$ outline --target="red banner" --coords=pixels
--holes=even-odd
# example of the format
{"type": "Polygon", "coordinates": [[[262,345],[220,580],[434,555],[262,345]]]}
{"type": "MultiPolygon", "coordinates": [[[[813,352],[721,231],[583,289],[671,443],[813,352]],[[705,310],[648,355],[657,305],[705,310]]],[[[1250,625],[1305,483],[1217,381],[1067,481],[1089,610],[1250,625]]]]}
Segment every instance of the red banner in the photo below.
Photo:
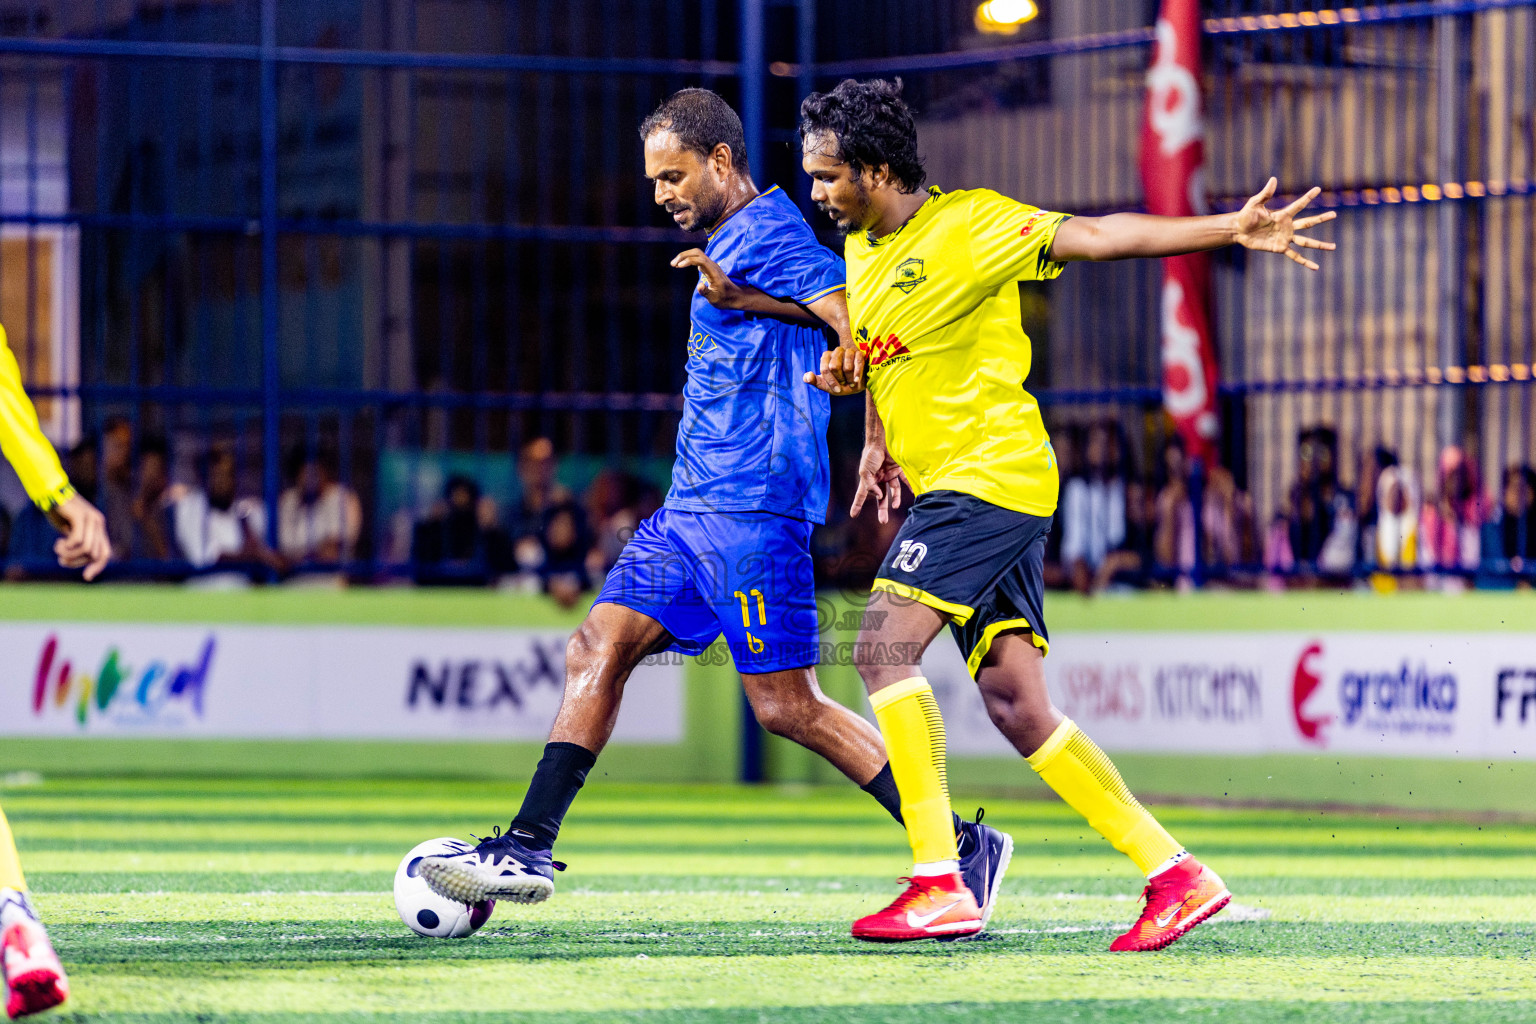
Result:
{"type": "MultiPolygon", "coordinates": [[[[1148,91],[1141,140],[1140,168],[1147,208],[1153,214],[1176,216],[1202,215],[1208,212],[1205,188],[1202,105],[1199,84],[1200,13],[1197,0],[1162,0],[1153,60],[1147,76],[1148,91]]],[[[1208,461],[1214,456],[1218,425],[1216,410],[1217,373],[1210,314],[1211,280],[1209,255],[1201,253],[1163,259],[1161,310],[1162,383],[1165,406],[1191,454],[1208,461]]]]}

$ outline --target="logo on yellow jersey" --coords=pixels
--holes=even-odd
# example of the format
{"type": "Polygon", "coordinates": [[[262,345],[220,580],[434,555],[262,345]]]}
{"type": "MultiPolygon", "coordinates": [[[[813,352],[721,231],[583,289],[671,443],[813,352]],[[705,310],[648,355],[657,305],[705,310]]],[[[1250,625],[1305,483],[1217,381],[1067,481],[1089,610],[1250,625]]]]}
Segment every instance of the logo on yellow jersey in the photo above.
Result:
{"type": "Polygon", "coordinates": [[[865,354],[869,368],[877,367],[895,357],[910,357],[910,352],[894,333],[884,337],[876,336],[872,341],[867,328],[861,327],[857,329],[858,348],[865,354]]]}
{"type": "Polygon", "coordinates": [[[919,258],[909,258],[900,263],[896,268],[896,278],[892,287],[902,290],[905,294],[909,294],[919,285],[927,280],[924,271],[924,261],[919,258]]]}

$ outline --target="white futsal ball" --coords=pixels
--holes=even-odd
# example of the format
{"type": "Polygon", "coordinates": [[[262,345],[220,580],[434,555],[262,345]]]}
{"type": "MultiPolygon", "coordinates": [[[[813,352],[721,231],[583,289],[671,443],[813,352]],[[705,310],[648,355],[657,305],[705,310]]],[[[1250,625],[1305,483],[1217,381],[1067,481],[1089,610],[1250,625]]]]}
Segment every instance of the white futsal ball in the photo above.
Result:
{"type": "Polygon", "coordinates": [[[421,842],[409,852],[398,867],[394,881],[394,898],[398,914],[404,924],[419,935],[431,937],[464,937],[478,930],[491,917],[495,904],[494,899],[468,905],[441,896],[432,891],[419,872],[421,860],[431,856],[453,856],[469,852],[473,848],[461,840],[444,837],[421,842]]]}

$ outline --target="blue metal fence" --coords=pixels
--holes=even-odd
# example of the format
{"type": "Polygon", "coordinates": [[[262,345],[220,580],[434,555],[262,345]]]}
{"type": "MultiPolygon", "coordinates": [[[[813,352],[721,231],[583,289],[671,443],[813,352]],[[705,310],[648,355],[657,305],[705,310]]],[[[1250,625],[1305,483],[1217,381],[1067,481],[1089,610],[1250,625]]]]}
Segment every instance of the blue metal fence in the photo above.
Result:
{"type": "MultiPolygon", "coordinates": [[[[1006,46],[979,38],[967,2],[692,0],[466,2],[462,0],[241,0],[180,4],[34,0],[0,27],[0,313],[51,428],[66,443],[123,420],[135,438],[168,438],[176,479],[195,481],[210,443],[236,452],[243,490],[262,500],[269,543],[277,544],[286,452],[328,453],[364,509],[360,541],[345,557],[354,576],[409,573],[412,531],[455,471],[469,472],[508,506],[539,472],[525,444],[545,436],[564,457],[555,474],[578,492],[613,465],[627,470],[612,507],[642,508],[664,481],[682,387],[688,285],[665,259],[691,242],[657,216],[642,178],[636,125],[660,98],[686,84],[716,87],[742,111],[755,175],[806,198],[793,135],[799,97],[847,75],[902,75],[919,116],[933,180],[950,187],[991,184],[1032,203],[1086,213],[1138,206],[1134,144],[1154,3],[1059,3],[1006,46]]],[[[1208,7],[1206,55],[1211,186],[1218,206],[1232,206],[1274,170],[1290,189],[1322,184],[1342,248],[1314,280],[1232,254],[1216,267],[1226,462],[1253,507],[1255,566],[1265,526],[1291,503],[1300,430],[1332,426],[1342,456],[1389,445],[1428,482],[1446,445],[1469,447],[1485,479],[1532,457],[1536,254],[1536,3],[1498,0],[1301,10],[1295,3],[1219,0],[1208,7]]],[[[1156,475],[1164,431],[1159,413],[1155,265],[1075,267],[1061,282],[1026,294],[1026,318],[1038,345],[1033,385],[1062,436],[1106,416],[1126,433],[1139,474],[1156,475]]],[[[839,476],[846,480],[858,411],[846,402],[833,429],[839,476]]],[[[823,565],[836,575],[857,532],[833,522],[823,565]]]]}

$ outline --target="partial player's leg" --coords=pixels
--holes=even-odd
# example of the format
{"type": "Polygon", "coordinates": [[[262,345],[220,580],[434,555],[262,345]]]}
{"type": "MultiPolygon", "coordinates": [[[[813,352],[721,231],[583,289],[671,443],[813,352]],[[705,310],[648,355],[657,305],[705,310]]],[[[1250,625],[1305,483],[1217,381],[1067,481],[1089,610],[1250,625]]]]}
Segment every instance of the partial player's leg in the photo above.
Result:
{"type": "Polygon", "coordinates": [[[43,1011],[61,1004],[69,997],[69,987],[63,968],[26,896],[26,884],[8,822],[0,810],[0,972],[9,995],[6,1008],[9,1017],[13,1019],[43,1011]]]}
{"type": "Polygon", "coordinates": [[[1112,762],[1076,725],[1057,710],[1050,699],[1044,671],[1044,625],[1041,611],[1038,560],[1043,551],[1044,537],[1015,573],[1010,573],[969,625],[956,631],[971,665],[991,720],[1047,784],[1119,850],[1127,855],[1148,878],[1145,909],[1136,924],[1110,946],[1115,952],[1164,948],[1227,904],[1231,897],[1219,877],[1190,856],[1131,794],[1112,762]],[[1030,624],[1040,624],[1038,637],[1030,624]]]}
{"type": "MultiPolygon", "coordinates": [[[[813,667],[762,674],[742,673],[743,687],[759,724],[774,735],[782,736],[820,755],[869,794],[900,824],[904,824],[901,797],[879,731],[864,718],[825,695],[819,687],[813,667]]],[[[953,816],[954,828],[962,843],[977,827],[953,816]]]]}
{"type": "Polygon", "coordinates": [[[419,870],[435,893],[471,904],[489,898],[519,902],[540,902],[553,893],[553,872],[563,866],[553,860],[551,851],[564,817],[615,727],[624,688],[632,670],[649,654],[666,649],[697,655],[719,635],[719,623],[692,583],[692,569],[673,545],[672,513],[664,508],[642,522],[606,581],[585,621],[566,646],[566,683],[561,708],[522,805],[505,834],[499,830],[469,853],[455,857],[424,859],[419,870]]]}
{"type": "Polygon", "coordinates": [[[480,841],[474,850],[458,856],[425,858],[419,870],[432,889],[445,897],[472,904],[488,899],[527,903],[540,902],[554,893],[553,873],[558,866],[551,852],[564,818],[614,728],[627,678],[644,657],[673,640],[657,620],[632,609],[609,603],[596,604],[566,646],[566,682],[561,707],[521,807],[507,831],[480,841]]]}
{"type": "Polygon", "coordinates": [[[787,737],[823,756],[882,805],[898,822],[902,822],[901,798],[878,731],[863,718],[822,694],[813,669],[820,656],[820,635],[814,587],[814,567],[809,548],[811,524],[768,513],[716,513],[676,518],[679,542],[696,563],[716,569],[695,579],[699,590],[713,606],[720,630],[726,639],[757,719],[770,732],[787,737]]]}
{"type": "Polygon", "coordinates": [[[877,624],[862,630],[856,650],[862,652],[859,667],[887,748],[915,863],[907,890],[891,905],[854,923],[852,935],[871,941],[895,941],[974,934],[984,928],[985,895],[979,900],[960,875],[960,858],[947,787],[944,726],[934,695],[919,667],[922,653],[944,625],[944,616],[933,608],[885,591],[872,593],[865,622],[877,624]]]}
{"type": "MultiPolygon", "coordinates": [[[[825,695],[818,685],[814,668],[802,667],[767,673],[741,673],[743,687],[759,724],[771,733],[791,740],[822,756],[858,785],[868,789],[888,767],[886,752],[879,733],[868,721],[825,695]]],[[[886,808],[900,821],[899,799],[893,782],[889,791],[895,804],[886,808]]],[[[872,792],[878,801],[883,793],[872,792]]]]}

